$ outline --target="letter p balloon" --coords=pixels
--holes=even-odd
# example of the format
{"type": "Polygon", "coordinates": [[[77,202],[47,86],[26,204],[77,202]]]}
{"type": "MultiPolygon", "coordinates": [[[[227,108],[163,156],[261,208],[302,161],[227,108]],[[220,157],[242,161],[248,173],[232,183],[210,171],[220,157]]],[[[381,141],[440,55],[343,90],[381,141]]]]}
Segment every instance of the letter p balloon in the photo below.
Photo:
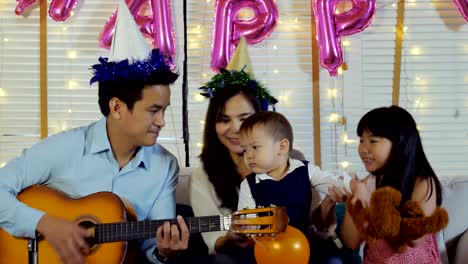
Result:
{"type": "Polygon", "coordinates": [[[319,46],[320,62],[322,66],[328,70],[331,76],[336,76],[338,68],[343,62],[343,55],[341,47],[341,37],[354,34],[360,32],[369,26],[375,14],[375,10],[376,0],[352,0],[352,8],[348,11],[338,14],[335,11],[340,0],[312,0],[312,4],[314,15],[316,38],[319,46]]]}
{"type": "Polygon", "coordinates": [[[212,54],[211,67],[213,71],[217,72],[222,68],[226,67],[241,37],[244,36],[248,44],[255,44],[260,42],[269,36],[274,29],[276,25],[278,17],[278,10],[274,0],[217,0],[215,6],[215,11],[212,50],[212,54]],[[238,14],[243,9],[250,9],[254,13],[253,18],[246,20],[239,19],[238,14]]]}

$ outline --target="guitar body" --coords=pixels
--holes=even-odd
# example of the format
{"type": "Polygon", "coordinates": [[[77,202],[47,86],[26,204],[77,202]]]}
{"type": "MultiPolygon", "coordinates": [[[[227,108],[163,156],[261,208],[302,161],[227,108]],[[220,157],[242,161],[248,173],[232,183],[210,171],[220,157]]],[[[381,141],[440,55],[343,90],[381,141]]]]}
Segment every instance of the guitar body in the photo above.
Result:
{"type": "MultiPolygon", "coordinates": [[[[72,199],[62,193],[44,186],[34,185],[22,191],[18,196],[18,200],[31,207],[43,211],[48,214],[74,222],[92,231],[94,235],[86,241],[91,245],[90,252],[86,257],[86,263],[90,264],[101,263],[109,264],[126,263],[137,263],[139,254],[138,245],[139,240],[155,237],[158,228],[168,221],[177,225],[177,219],[165,219],[141,221],[136,221],[136,215],[131,207],[114,194],[109,192],[100,192],[78,199],[72,199]]],[[[190,233],[194,233],[231,230],[236,233],[247,234],[280,234],[286,230],[288,219],[285,208],[272,206],[268,208],[247,209],[238,211],[226,216],[206,216],[185,218],[190,233]],[[252,226],[262,226],[258,229],[246,228],[252,226]],[[262,214],[255,217],[245,217],[253,214],[262,214]]],[[[28,239],[22,238],[15,238],[0,228],[0,264],[21,263],[29,263],[28,239]]],[[[38,264],[61,264],[60,258],[52,247],[43,237],[39,237],[37,246],[38,264]]]]}
{"type": "MultiPolygon", "coordinates": [[[[96,193],[79,199],[72,199],[59,192],[46,187],[35,185],[25,190],[18,195],[18,199],[29,206],[45,212],[51,215],[66,219],[70,221],[81,223],[94,223],[127,222],[127,215],[125,207],[121,200],[114,194],[107,192],[96,193]]],[[[7,263],[28,263],[28,239],[18,238],[12,237],[0,227],[0,264],[7,263]]],[[[98,263],[107,263],[111,264],[124,262],[126,254],[127,243],[122,241],[95,245],[86,259],[87,264],[98,263]]],[[[38,244],[38,263],[57,264],[61,263],[60,258],[44,238],[40,238],[38,244]]]]}

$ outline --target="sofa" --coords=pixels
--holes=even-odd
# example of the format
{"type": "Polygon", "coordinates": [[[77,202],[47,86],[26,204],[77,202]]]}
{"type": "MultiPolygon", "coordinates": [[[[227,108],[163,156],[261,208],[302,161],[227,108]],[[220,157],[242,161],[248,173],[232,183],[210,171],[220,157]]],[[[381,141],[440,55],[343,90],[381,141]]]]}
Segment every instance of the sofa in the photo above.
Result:
{"type": "MultiPolygon", "coordinates": [[[[468,176],[463,177],[445,178],[440,179],[443,186],[443,207],[446,208],[449,214],[449,223],[446,229],[439,233],[439,247],[442,260],[444,264],[468,264],[468,207],[466,204],[468,200],[468,176]]],[[[180,204],[190,205],[190,196],[189,189],[190,179],[192,172],[192,168],[186,167],[182,167],[179,173],[179,180],[176,191],[176,201],[180,204]]]]}
{"type": "Polygon", "coordinates": [[[443,186],[443,207],[446,208],[449,214],[449,224],[439,235],[439,247],[443,263],[466,264],[468,263],[468,207],[466,204],[468,200],[468,176],[462,176],[464,177],[446,178],[439,178],[443,186]]]}

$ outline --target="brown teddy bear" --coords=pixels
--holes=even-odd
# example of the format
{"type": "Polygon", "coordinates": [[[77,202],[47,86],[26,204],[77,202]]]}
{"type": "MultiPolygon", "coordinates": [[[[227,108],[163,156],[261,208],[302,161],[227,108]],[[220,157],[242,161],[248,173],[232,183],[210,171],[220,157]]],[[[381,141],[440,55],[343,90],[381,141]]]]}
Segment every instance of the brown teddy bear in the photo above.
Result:
{"type": "Polygon", "coordinates": [[[448,222],[448,214],[445,209],[438,207],[431,216],[425,216],[421,208],[417,202],[411,201],[407,201],[402,204],[401,201],[402,197],[399,191],[391,187],[383,187],[378,189],[372,194],[369,208],[363,208],[361,202],[357,201],[353,207],[349,198],[347,202],[347,208],[357,228],[367,242],[371,244],[377,240],[385,239],[394,250],[398,252],[402,252],[406,250],[408,246],[408,242],[422,237],[427,234],[438,232],[447,226],[448,222]]]}

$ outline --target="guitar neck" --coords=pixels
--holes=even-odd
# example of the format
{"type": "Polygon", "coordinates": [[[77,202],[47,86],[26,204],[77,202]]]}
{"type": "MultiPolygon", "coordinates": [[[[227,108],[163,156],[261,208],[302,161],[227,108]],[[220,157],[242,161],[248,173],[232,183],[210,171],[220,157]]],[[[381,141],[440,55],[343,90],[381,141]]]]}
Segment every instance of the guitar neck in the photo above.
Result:
{"type": "MultiPolygon", "coordinates": [[[[97,224],[95,227],[95,240],[98,244],[102,243],[151,238],[155,237],[158,227],[168,221],[173,224],[177,224],[177,220],[171,219],[169,220],[154,220],[130,222],[109,223],[101,224],[97,224]]],[[[230,224],[229,220],[230,218],[226,216],[204,216],[200,217],[184,218],[190,233],[197,233],[227,230],[230,224]]]]}

